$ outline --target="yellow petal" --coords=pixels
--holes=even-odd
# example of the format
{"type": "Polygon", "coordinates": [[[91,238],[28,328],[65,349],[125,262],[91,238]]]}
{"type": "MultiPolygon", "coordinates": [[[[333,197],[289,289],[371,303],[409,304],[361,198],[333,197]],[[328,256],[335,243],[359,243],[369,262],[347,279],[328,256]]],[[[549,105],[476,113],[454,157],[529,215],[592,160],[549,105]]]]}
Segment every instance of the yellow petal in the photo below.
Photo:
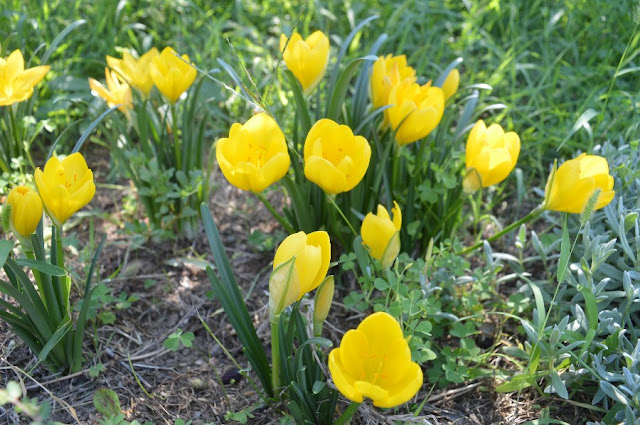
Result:
{"type": "Polygon", "coordinates": [[[457,68],[454,68],[447,76],[442,86],[443,93],[445,97],[445,100],[447,100],[457,92],[459,86],[460,78],[460,74],[457,68]]]}
{"type": "Polygon", "coordinates": [[[372,351],[377,352],[384,352],[388,347],[389,341],[392,341],[396,339],[403,339],[404,337],[399,324],[389,313],[379,312],[371,315],[364,319],[358,327],[358,330],[364,333],[367,337],[372,351]]]}
{"type": "Polygon", "coordinates": [[[305,161],[304,172],[306,178],[321,187],[327,194],[337,194],[343,192],[347,186],[346,176],[325,158],[316,156],[312,156],[305,161]]]}
{"type": "Polygon", "coordinates": [[[349,400],[359,403],[363,403],[363,395],[357,391],[353,384],[354,383],[352,379],[350,380],[344,366],[342,365],[341,360],[340,349],[336,348],[330,352],[329,357],[328,364],[331,376],[338,390],[349,400]]]}
{"type": "Polygon", "coordinates": [[[388,396],[382,399],[374,400],[374,406],[382,408],[389,408],[397,406],[406,402],[413,398],[423,385],[423,374],[420,366],[416,363],[411,363],[407,372],[398,382],[395,386],[389,387],[387,392],[388,396]]]}
{"type": "Polygon", "coordinates": [[[478,154],[484,145],[484,141],[486,136],[486,126],[483,120],[478,120],[472,129],[468,137],[466,145],[466,168],[474,168],[474,162],[478,154]]]}
{"type": "Polygon", "coordinates": [[[310,291],[319,286],[325,278],[329,268],[331,257],[331,248],[330,239],[328,233],[324,231],[318,231],[307,234],[307,243],[320,249],[320,264],[316,275],[312,282],[310,291]]]}
{"type": "Polygon", "coordinates": [[[388,217],[385,219],[370,213],[365,216],[362,224],[361,233],[363,242],[370,252],[371,256],[381,261],[383,257],[386,248],[393,236],[397,231],[392,221],[388,217]]]}
{"type": "Polygon", "coordinates": [[[402,215],[401,210],[399,206],[395,200],[394,201],[394,206],[392,209],[393,219],[393,223],[394,225],[398,231],[401,229],[402,219],[402,215]]]}
{"type": "Polygon", "coordinates": [[[290,165],[290,156],[286,153],[276,153],[271,158],[258,172],[260,184],[259,185],[255,184],[252,186],[251,191],[256,192],[260,192],[270,185],[279,180],[286,175],[290,165]]]}

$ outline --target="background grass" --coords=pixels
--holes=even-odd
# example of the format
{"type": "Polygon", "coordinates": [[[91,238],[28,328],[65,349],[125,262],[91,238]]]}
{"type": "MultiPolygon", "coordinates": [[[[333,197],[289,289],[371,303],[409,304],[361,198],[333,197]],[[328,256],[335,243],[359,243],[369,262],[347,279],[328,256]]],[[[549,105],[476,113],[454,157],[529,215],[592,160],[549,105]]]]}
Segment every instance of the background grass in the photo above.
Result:
{"type": "MultiPolygon", "coordinates": [[[[424,80],[437,78],[441,69],[458,56],[464,57],[461,86],[484,83],[492,88],[482,90],[481,116],[518,132],[522,140],[521,166],[528,177],[543,177],[555,156],[573,157],[578,150],[587,151],[604,140],[622,137],[631,143],[638,140],[638,88],[637,57],[639,50],[635,3],[602,0],[420,1],[369,0],[357,1],[244,1],[210,2],[202,0],[182,1],[33,1],[3,0],[0,27],[3,56],[15,48],[22,49],[26,57],[39,56],[65,28],[79,20],[85,20],[66,36],[49,61],[53,68],[48,84],[43,86],[45,102],[39,111],[58,123],[51,140],[72,120],[82,117],[82,112],[69,107],[62,99],[78,103],[91,100],[86,77],[103,78],[104,55],[118,55],[118,48],[127,47],[143,51],[153,46],[161,48],[168,45],[188,54],[201,69],[211,70],[219,67],[215,59],[223,59],[241,74],[239,59],[262,91],[269,85],[278,61],[277,43],[280,33],[290,31],[300,17],[298,27],[305,34],[319,28],[328,33],[335,47],[359,21],[375,13],[381,18],[369,24],[348,52],[353,56],[361,56],[380,33],[390,35],[380,53],[405,53],[424,80]]],[[[241,100],[227,100],[227,92],[219,98],[224,107],[210,127],[223,131],[231,122],[244,120],[241,100]]],[[[276,92],[270,100],[277,111],[284,96],[276,92]]],[[[225,75],[221,79],[232,84],[225,75]]],[[[461,96],[471,93],[463,89],[461,96]]]]}

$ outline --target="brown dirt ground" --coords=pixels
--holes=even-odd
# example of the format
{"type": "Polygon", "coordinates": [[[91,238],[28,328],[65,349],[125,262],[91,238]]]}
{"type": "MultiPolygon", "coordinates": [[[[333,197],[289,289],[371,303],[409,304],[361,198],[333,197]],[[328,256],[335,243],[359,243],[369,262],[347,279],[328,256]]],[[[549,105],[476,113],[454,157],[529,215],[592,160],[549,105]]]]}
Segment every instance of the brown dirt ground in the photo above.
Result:
{"type": "MultiPolygon", "coordinates": [[[[260,407],[258,395],[243,377],[224,386],[221,382],[238,375],[235,366],[206,332],[198,316],[205,320],[225,347],[242,366],[247,366],[232,328],[226,321],[219,302],[206,297],[211,288],[203,270],[193,263],[197,255],[211,262],[208,246],[202,231],[194,240],[158,243],[150,241],[138,248],[132,246],[131,237],[122,229],[123,200],[130,189],[125,181],[121,188],[100,187],[88,210],[108,212],[111,218],[105,221],[106,214],[95,215],[96,233],[109,235],[100,262],[100,277],[105,278],[120,268],[120,273],[108,284],[113,293],[137,294],[139,299],[123,310],[112,309],[117,318],[113,324],[88,329],[85,339],[86,364],[83,371],[71,377],[55,376],[45,368],[36,365],[35,356],[15,338],[4,323],[0,323],[0,386],[12,379],[21,382],[29,395],[53,404],[52,419],[67,424],[95,424],[100,417],[92,403],[95,390],[108,387],[117,393],[127,420],[152,421],[157,424],[173,424],[174,418],[193,419],[193,425],[202,425],[207,422],[225,423],[225,414],[256,406],[249,424],[279,424],[283,414],[277,409],[260,407]],[[164,349],[163,340],[178,327],[195,333],[194,349],[181,349],[175,353],[164,349]],[[106,368],[97,378],[89,378],[88,368],[101,362],[106,368]],[[154,281],[153,285],[145,287],[145,281],[154,281]]],[[[499,394],[492,391],[495,383],[485,380],[430,392],[427,384],[418,397],[429,395],[420,417],[384,412],[363,403],[353,424],[392,424],[398,421],[428,424],[518,424],[537,418],[542,407],[559,407],[553,398],[540,398],[532,391],[515,394],[499,394]]],[[[249,248],[247,237],[251,230],[273,231],[275,224],[266,211],[255,199],[230,186],[219,177],[220,186],[214,194],[210,204],[242,289],[249,290],[248,305],[260,337],[267,347],[269,339],[267,303],[268,274],[272,253],[256,253],[249,248]]],[[[327,337],[337,343],[346,329],[356,326],[361,317],[338,306],[326,325],[327,337]]],[[[96,154],[92,163],[98,181],[103,181],[109,166],[105,155],[96,154]]],[[[24,418],[0,406],[0,425],[26,423],[24,418]]],[[[561,408],[568,423],[579,423],[583,413],[565,405],[561,408]]],[[[88,230],[87,220],[83,220],[74,230],[80,239],[86,241],[88,230]]],[[[346,408],[344,400],[339,408],[346,408]]]]}

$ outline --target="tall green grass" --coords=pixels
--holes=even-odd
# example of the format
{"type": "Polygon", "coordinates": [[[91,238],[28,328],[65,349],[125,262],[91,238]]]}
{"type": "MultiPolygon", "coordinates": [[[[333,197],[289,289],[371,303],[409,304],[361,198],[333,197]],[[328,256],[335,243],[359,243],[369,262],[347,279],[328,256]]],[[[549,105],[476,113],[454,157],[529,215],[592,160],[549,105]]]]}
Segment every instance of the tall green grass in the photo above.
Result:
{"type": "MultiPolygon", "coordinates": [[[[86,24],[67,35],[52,57],[53,70],[49,98],[58,100],[57,108],[51,105],[43,111],[55,115],[62,124],[83,114],[68,113],[68,105],[58,99],[67,97],[75,102],[90,99],[86,77],[102,77],[105,54],[117,54],[118,47],[131,47],[140,50],[171,45],[181,52],[188,53],[201,69],[212,70],[220,67],[215,59],[222,59],[239,71],[241,62],[261,92],[271,86],[278,61],[277,41],[280,33],[290,31],[295,24],[304,34],[319,28],[330,34],[334,46],[361,20],[374,14],[381,17],[369,25],[353,43],[353,55],[358,54],[358,43],[372,40],[384,31],[389,36],[380,53],[405,53],[424,80],[437,78],[442,68],[457,56],[464,57],[461,87],[485,82],[492,88],[481,90],[481,116],[518,132],[523,142],[520,166],[526,170],[525,176],[537,181],[547,173],[548,165],[557,156],[571,156],[577,150],[588,150],[605,140],[622,136],[631,141],[638,138],[638,72],[639,36],[634,19],[636,12],[633,2],[613,2],[606,0],[524,0],[446,1],[425,0],[299,1],[240,0],[214,3],[202,0],[182,1],[122,1],[100,0],[92,2],[59,0],[31,2],[3,0],[0,18],[0,39],[5,56],[10,49],[21,48],[27,57],[47,45],[73,22],[83,18],[86,24]]],[[[225,102],[220,124],[211,123],[221,130],[238,119],[247,106],[238,98],[225,102]]],[[[282,104],[283,96],[271,89],[268,100],[275,109],[292,106],[282,104]]],[[[464,87],[461,96],[472,92],[464,87]]]]}

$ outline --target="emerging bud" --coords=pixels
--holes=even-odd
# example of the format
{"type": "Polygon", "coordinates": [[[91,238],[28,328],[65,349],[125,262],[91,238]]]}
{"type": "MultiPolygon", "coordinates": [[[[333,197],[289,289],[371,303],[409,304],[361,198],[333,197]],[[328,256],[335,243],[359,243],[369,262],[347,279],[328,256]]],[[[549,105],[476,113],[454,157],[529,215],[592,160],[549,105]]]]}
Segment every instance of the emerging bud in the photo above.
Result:
{"type": "Polygon", "coordinates": [[[319,337],[322,333],[323,324],[328,316],[334,296],[335,285],[334,276],[330,275],[325,278],[318,288],[315,299],[313,317],[313,324],[314,336],[319,337]]]}
{"type": "Polygon", "coordinates": [[[16,186],[9,194],[5,203],[5,209],[10,212],[2,214],[5,222],[8,215],[8,226],[15,235],[20,238],[28,238],[36,229],[42,217],[43,209],[43,205],[40,196],[32,189],[22,186],[16,186]]]}

